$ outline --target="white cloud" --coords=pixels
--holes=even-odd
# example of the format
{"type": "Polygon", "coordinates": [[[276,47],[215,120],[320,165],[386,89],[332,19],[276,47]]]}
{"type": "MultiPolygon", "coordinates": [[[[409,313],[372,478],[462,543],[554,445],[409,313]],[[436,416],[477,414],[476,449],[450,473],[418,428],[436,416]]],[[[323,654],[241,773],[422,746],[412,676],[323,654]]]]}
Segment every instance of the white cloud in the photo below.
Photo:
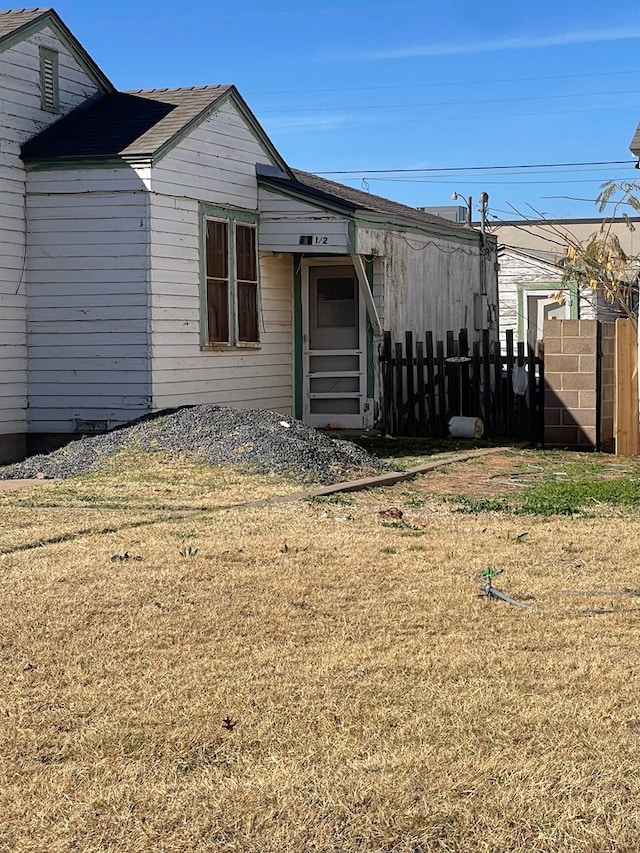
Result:
{"type": "Polygon", "coordinates": [[[293,112],[261,118],[261,123],[268,132],[302,132],[311,130],[320,131],[329,131],[356,125],[367,125],[380,123],[380,119],[376,117],[360,117],[354,119],[353,114],[348,112],[339,112],[328,114],[322,114],[300,115],[300,113],[293,112]]]}
{"type": "Polygon", "coordinates": [[[625,29],[582,31],[536,36],[521,36],[471,43],[457,42],[411,46],[402,48],[383,50],[375,50],[356,54],[354,58],[370,60],[381,60],[444,56],[532,49],[623,40],[640,39],[640,29],[628,28],[625,29]]]}

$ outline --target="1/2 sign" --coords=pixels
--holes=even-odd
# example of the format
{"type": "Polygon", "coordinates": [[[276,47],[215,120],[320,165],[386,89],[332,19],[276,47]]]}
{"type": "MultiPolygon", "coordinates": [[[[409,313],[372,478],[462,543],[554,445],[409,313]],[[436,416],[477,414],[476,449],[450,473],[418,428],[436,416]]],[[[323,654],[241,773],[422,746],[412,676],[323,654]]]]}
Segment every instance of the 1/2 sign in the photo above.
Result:
{"type": "Polygon", "coordinates": [[[299,239],[299,244],[308,246],[315,245],[328,245],[328,236],[308,235],[302,235],[299,239]]]}

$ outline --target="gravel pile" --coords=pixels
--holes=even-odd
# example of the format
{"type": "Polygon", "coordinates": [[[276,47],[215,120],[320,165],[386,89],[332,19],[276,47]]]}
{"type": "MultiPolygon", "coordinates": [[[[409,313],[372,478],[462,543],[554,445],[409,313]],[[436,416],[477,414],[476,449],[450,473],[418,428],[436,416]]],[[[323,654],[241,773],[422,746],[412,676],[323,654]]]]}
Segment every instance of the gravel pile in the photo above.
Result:
{"type": "Polygon", "coordinates": [[[122,451],[154,453],[184,454],[194,461],[217,465],[231,464],[258,473],[274,472],[304,480],[328,484],[389,470],[387,465],[350,442],[332,439],[306,426],[301,422],[271,411],[251,410],[237,410],[216,406],[203,405],[185,408],[146,418],[104,434],[79,439],[52,453],[30,457],[23,462],[0,469],[0,479],[38,478],[65,479],[99,469],[111,457],[122,451]]]}

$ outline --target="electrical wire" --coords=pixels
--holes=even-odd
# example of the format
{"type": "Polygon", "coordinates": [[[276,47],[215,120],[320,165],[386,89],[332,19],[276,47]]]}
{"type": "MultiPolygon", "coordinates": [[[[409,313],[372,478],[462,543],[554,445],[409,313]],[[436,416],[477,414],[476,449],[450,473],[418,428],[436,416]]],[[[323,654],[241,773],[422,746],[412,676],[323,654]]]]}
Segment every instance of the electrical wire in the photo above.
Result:
{"type": "MultiPolygon", "coordinates": [[[[537,82],[550,80],[556,83],[561,80],[582,79],[600,77],[640,74],[640,68],[621,71],[598,72],[587,74],[552,75],[529,77],[489,79],[474,81],[474,86],[497,85],[503,83],[537,82]]],[[[314,94],[331,94],[343,92],[392,91],[411,89],[436,88],[447,86],[469,86],[469,80],[430,82],[426,83],[377,86],[330,88],[314,88],[314,94]]],[[[289,90],[248,90],[246,94],[252,97],[259,96],[269,96],[287,94],[308,94],[308,89],[291,89],[289,90]]]]}
{"type": "MultiPolygon", "coordinates": [[[[473,99],[453,101],[426,102],[420,103],[354,105],[342,107],[321,107],[315,106],[303,108],[286,109],[287,114],[298,113],[317,113],[334,112],[341,109],[351,111],[375,111],[393,109],[413,109],[427,107],[482,105],[509,103],[519,103],[525,101],[548,101],[600,96],[640,94],[640,90],[619,90],[615,91],[609,91],[533,96],[522,95],[507,98],[473,99]]],[[[281,109],[264,109],[259,112],[264,115],[282,112],[281,109]]]]}
{"type": "Polygon", "coordinates": [[[636,164],[635,158],[630,160],[591,161],[552,163],[520,164],[481,166],[430,167],[410,168],[369,169],[357,170],[339,170],[317,172],[313,173],[319,175],[367,174],[416,173],[439,172],[462,172],[515,169],[521,170],[549,168],[593,166],[636,164]]]}

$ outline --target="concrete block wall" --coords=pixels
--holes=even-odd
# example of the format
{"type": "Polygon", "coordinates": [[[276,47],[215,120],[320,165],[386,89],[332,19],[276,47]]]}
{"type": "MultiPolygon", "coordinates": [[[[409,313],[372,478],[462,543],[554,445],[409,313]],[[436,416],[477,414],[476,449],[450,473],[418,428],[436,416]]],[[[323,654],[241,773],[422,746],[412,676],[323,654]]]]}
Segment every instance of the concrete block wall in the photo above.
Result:
{"type": "Polygon", "coordinates": [[[614,341],[614,324],[601,324],[595,320],[562,320],[552,319],[544,322],[545,409],[545,446],[592,450],[613,438],[614,341]],[[600,375],[598,361],[598,341],[600,335],[603,356],[600,375]]]}

